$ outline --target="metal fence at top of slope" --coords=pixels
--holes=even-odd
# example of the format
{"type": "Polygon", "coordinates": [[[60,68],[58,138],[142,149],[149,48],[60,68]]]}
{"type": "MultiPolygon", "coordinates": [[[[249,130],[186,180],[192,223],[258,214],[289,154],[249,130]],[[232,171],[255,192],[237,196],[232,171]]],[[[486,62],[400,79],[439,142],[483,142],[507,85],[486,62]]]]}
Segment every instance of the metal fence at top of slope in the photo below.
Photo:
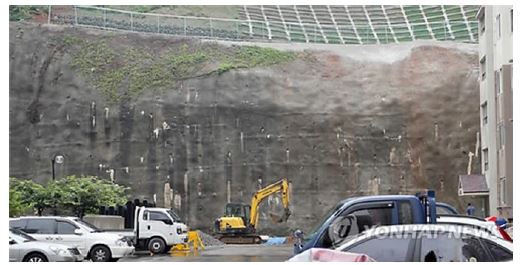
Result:
{"type": "Polygon", "coordinates": [[[262,21],[198,17],[169,15],[165,14],[144,13],[91,6],[51,6],[48,19],[48,23],[59,24],[67,24],[109,30],[118,30],[136,32],[143,32],[195,37],[210,39],[245,41],[294,42],[347,44],[379,44],[404,42],[414,40],[452,40],[470,42],[477,40],[477,22],[448,23],[444,22],[424,24],[400,24],[351,26],[341,25],[328,25],[297,23],[278,23],[262,21]]]}

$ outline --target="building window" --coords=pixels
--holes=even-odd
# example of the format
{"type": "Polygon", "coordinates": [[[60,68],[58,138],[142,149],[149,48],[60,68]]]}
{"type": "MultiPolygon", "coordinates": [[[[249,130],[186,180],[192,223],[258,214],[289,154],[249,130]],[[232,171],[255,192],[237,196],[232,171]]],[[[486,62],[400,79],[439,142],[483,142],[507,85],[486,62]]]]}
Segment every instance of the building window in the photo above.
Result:
{"type": "Polygon", "coordinates": [[[483,118],[482,122],[483,122],[482,126],[485,126],[487,124],[488,120],[487,106],[487,102],[485,102],[481,105],[482,115],[482,120],[483,118]]]}
{"type": "Polygon", "coordinates": [[[497,32],[497,39],[500,39],[501,37],[501,16],[499,13],[496,18],[497,32]]]}
{"type": "Polygon", "coordinates": [[[496,95],[500,95],[502,93],[501,84],[501,79],[502,69],[499,71],[495,71],[494,74],[494,84],[496,95]]]}
{"type": "Polygon", "coordinates": [[[486,56],[483,56],[480,60],[480,66],[481,76],[481,80],[484,80],[486,75],[486,56]]]}
{"type": "Polygon", "coordinates": [[[511,32],[513,32],[513,9],[510,10],[511,25],[511,32]]]}
{"type": "Polygon", "coordinates": [[[494,71],[494,87],[496,95],[499,95],[499,71],[495,70],[497,71],[494,71]]]}
{"type": "Polygon", "coordinates": [[[488,148],[484,148],[482,152],[483,152],[483,166],[485,171],[489,170],[488,169],[488,148]]]}
{"type": "Polygon", "coordinates": [[[506,205],[506,196],[507,190],[506,179],[505,177],[501,177],[500,180],[500,184],[499,182],[500,188],[499,186],[500,194],[500,205],[502,206],[506,205]]]}
{"type": "Polygon", "coordinates": [[[498,128],[499,144],[499,149],[503,149],[505,145],[505,131],[504,122],[502,121],[498,124],[498,128]]]}
{"type": "Polygon", "coordinates": [[[479,17],[479,24],[480,34],[482,35],[485,31],[485,26],[484,15],[483,15],[479,17]]]}
{"type": "Polygon", "coordinates": [[[503,68],[500,68],[499,77],[498,76],[499,81],[498,79],[499,85],[498,83],[499,94],[502,94],[503,92],[502,80],[503,74],[503,68]]]}

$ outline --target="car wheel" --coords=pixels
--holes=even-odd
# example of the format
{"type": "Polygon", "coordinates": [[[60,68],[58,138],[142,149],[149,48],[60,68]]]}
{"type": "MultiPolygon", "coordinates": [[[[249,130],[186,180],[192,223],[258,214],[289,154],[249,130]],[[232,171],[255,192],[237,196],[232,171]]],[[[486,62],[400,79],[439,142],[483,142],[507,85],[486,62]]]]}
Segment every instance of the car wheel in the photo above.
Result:
{"type": "Polygon", "coordinates": [[[106,262],[110,261],[111,257],[111,255],[110,251],[107,247],[103,246],[94,246],[96,247],[92,248],[90,255],[93,262],[106,262]]]}
{"type": "Polygon", "coordinates": [[[165,241],[160,238],[152,238],[149,242],[148,247],[149,251],[154,254],[157,254],[164,253],[166,246],[165,241]]]}
{"type": "Polygon", "coordinates": [[[25,257],[23,261],[26,262],[48,262],[47,258],[42,254],[40,253],[31,253],[25,257]]]}

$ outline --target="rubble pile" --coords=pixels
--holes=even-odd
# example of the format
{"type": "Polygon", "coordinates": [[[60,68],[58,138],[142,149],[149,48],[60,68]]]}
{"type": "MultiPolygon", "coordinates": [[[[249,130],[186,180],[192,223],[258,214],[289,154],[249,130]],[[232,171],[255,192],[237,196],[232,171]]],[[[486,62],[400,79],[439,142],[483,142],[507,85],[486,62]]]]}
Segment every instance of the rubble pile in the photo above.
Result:
{"type": "Polygon", "coordinates": [[[205,247],[206,246],[213,246],[224,245],[224,243],[210,235],[205,233],[200,230],[197,230],[198,234],[199,232],[199,237],[200,237],[205,247]]]}

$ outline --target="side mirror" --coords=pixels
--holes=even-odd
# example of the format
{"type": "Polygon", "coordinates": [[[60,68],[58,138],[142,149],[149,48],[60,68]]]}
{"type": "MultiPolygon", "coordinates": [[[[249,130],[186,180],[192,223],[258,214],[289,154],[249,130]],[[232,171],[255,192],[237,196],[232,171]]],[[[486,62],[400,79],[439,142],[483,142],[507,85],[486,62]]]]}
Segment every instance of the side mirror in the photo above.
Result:
{"type": "Polygon", "coordinates": [[[75,235],[82,235],[83,234],[81,229],[75,229],[74,232],[75,235]]]}
{"type": "Polygon", "coordinates": [[[16,244],[16,241],[14,239],[10,239],[9,242],[10,245],[16,244]]]}
{"type": "Polygon", "coordinates": [[[168,225],[173,225],[173,221],[169,219],[164,219],[163,222],[168,225]]]}

